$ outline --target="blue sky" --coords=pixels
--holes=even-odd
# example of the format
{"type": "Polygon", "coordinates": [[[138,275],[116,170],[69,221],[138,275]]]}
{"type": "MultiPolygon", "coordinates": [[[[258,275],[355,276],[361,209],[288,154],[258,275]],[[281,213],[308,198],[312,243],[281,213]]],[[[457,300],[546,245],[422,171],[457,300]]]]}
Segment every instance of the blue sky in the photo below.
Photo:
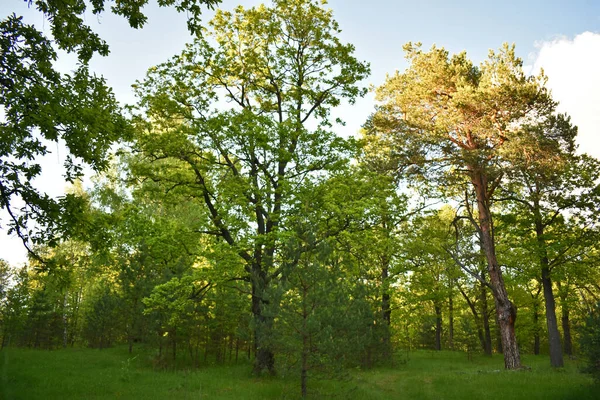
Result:
{"type": "MultiPolygon", "coordinates": [[[[600,0],[559,0],[449,1],[436,0],[406,1],[378,0],[330,0],[327,7],[331,8],[342,30],[341,40],[355,44],[357,58],[370,62],[373,73],[364,85],[379,85],[385,80],[385,74],[406,68],[401,45],[409,41],[420,41],[427,49],[433,44],[444,47],[453,53],[466,50],[471,59],[477,63],[485,58],[490,48],[497,49],[505,42],[516,43],[517,53],[534,72],[543,67],[549,76],[549,85],[562,105],[562,110],[572,114],[580,129],[583,149],[600,157],[600,26],[600,0]]],[[[123,18],[108,14],[98,17],[89,13],[85,19],[111,46],[111,54],[107,57],[94,57],[91,68],[97,73],[105,76],[120,101],[127,103],[135,101],[130,88],[136,79],[142,79],[147,69],[178,53],[190,39],[186,29],[185,16],[170,9],[159,8],[151,0],[146,9],[150,22],[141,30],[132,30],[123,18]]],[[[39,180],[39,187],[53,195],[60,195],[66,186],[60,178],[62,161],[65,152],[58,147],[44,162],[44,178],[39,180]]],[[[354,106],[343,106],[334,114],[346,120],[348,126],[339,128],[339,134],[354,135],[373,108],[373,97],[369,95],[354,106]]],[[[49,33],[48,25],[36,10],[28,8],[26,2],[18,0],[3,0],[0,5],[1,18],[13,12],[24,16],[26,21],[49,33]]],[[[0,256],[12,263],[24,262],[24,253],[16,240],[7,238],[0,231],[0,256]]],[[[263,2],[255,0],[224,0],[220,7],[224,9],[231,9],[239,4],[247,7],[263,2]]],[[[66,72],[73,68],[75,59],[70,56],[62,56],[57,66],[66,72]]],[[[205,21],[209,19],[212,13],[206,12],[205,21]]]]}

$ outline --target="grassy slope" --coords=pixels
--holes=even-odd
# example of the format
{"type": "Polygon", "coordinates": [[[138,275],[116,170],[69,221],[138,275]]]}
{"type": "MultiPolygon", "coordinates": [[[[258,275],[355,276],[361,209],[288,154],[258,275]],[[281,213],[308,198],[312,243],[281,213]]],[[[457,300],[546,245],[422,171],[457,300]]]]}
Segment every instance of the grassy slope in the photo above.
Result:
{"type": "MultiPolygon", "coordinates": [[[[192,371],[158,372],[149,367],[149,356],[141,352],[133,361],[124,348],[106,350],[72,349],[52,352],[22,349],[7,349],[0,353],[0,399],[12,400],[23,399],[168,399],[298,399],[299,386],[295,377],[257,379],[250,376],[250,367],[244,364],[206,367],[192,371]]],[[[578,372],[577,367],[572,361],[563,370],[555,371],[550,368],[547,357],[524,357],[524,363],[532,367],[531,371],[504,371],[501,355],[491,359],[476,355],[471,362],[463,353],[441,352],[412,352],[408,363],[392,368],[382,368],[365,371],[352,371],[350,380],[336,381],[313,380],[309,382],[312,398],[375,399],[475,399],[479,398],[508,400],[517,399],[578,399],[600,399],[600,388],[593,385],[589,377],[578,372]]]]}

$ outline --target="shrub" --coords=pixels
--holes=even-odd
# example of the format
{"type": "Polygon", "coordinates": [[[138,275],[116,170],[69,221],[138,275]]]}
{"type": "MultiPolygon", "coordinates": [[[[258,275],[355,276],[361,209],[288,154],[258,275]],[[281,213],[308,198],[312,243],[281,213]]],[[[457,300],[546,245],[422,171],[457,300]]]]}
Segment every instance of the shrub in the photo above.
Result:
{"type": "Polygon", "coordinates": [[[582,353],[587,357],[587,365],[585,368],[585,372],[591,373],[595,378],[595,379],[600,381],[600,303],[598,303],[595,308],[588,317],[581,337],[581,347],[582,353]]]}

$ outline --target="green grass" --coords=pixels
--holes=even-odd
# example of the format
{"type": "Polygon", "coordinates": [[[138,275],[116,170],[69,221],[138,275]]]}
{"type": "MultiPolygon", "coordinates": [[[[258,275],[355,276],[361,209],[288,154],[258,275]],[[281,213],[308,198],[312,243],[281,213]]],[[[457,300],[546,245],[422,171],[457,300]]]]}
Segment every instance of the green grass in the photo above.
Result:
{"type": "MultiPolygon", "coordinates": [[[[155,371],[150,365],[150,354],[143,352],[129,355],[124,347],[105,350],[75,349],[48,351],[10,348],[0,352],[0,398],[8,400],[67,399],[294,399],[299,397],[299,384],[295,376],[272,378],[256,378],[251,376],[249,364],[209,366],[195,370],[155,371]]],[[[570,360],[563,369],[553,371],[546,356],[525,356],[522,361],[532,370],[520,371],[504,371],[502,356],[496,355],[492,359],[477,355],[470,361],[464,353],[420,351],[411,353],[408,362],[392,368],[378,368],[371,370],[352,370],[343,381],[315,379],[309,381],[310,398],[363,399],[477,399],[569,399],[600,399],[600,389],[589,376],[579,373],[577,364],[570,360]]]]}

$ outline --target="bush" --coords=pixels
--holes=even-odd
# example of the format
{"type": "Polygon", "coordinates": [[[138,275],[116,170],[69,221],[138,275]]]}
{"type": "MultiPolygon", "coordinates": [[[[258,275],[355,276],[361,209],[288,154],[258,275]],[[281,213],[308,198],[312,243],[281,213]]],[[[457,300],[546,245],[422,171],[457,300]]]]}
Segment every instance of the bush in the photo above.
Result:
{"type": "Polygon", "coordinates": [[[586,356],[588,363],[584,370],[594,376],[596,380],[600,381],[600,303],[598,303],[595,309],[590,314],[587,319],[581,338],[581,347],[582,353],[586,356]]]}

